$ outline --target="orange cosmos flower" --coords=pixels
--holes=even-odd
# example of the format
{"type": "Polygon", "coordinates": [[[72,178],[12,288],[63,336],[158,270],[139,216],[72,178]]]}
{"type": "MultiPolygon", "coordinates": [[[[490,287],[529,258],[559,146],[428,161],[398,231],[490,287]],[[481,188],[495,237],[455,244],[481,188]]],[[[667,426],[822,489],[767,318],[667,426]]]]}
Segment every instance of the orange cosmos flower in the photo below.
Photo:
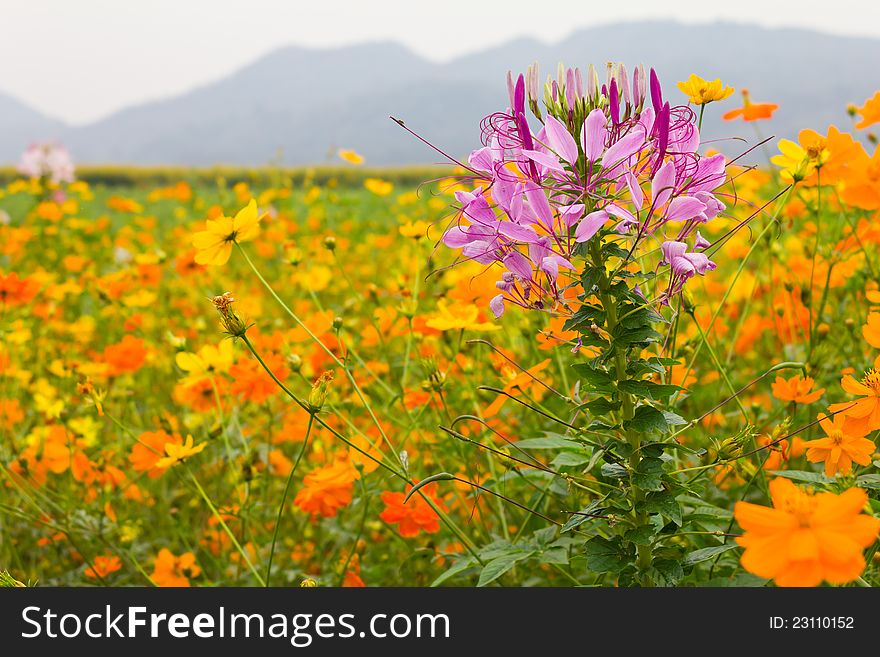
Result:
{"type": "Polygon", "coordinates": [[[880,91],[877,91],[870,99],[866,100],[864,104],[856,110],[861,117],[860,121],[856,123],[855,128],[860,130],[880,122],[880,91]]]}
{"type": "Polygon", "coordinates": [[[762,467],[767,470],[782,470],[790,459],[800,457],[804,452],[804,448],[802,439],[796,436],[789,442],[786,438],[777,442],[775,438],[768,435],[759,437],[757,443],[762,447],[767,447],[767,455],[762,467]]]}
{"type": "Polygon", "coordinates": [[[6,275],[0,274],[0,305],[14,306],[23,305],[31,301],[36,295],[40,287],[38,282],[29,278],[20,279],[17,273],[13,272],[6,275]]]}
{"type": "Polygon", "coordinates": [[[162,548],[154,561],[154,569],[150,577],[155,585],[161,587],[190,587],[189,577],[197,577],[202,571],[196,563],[195,556],[190,551],[176,557],[170,550],[162,548]]]}
{"type": "Polygon", "coordinates": [[[136,472],[146,472],[150,478],[156,478],[162,474],[166,468],[156,466],[157,462],[164,457],[166,444],[182,445],[183,440],[178,434],[170,435],[162,430],[157,432],[145,432],[140,435],[137,441],[132,447],[128,459],[136,472]]]}
{"type": "Polygon", "coordinates": [[[876,312],[872,312],[868,314],[867,323],[862,328],[862,333],[865,340],[873,347],[880,348],[880,313],[876,312]]]}
{"type": "Polygon", "coordinates": [[[816,382],[810,377],[803,378],[799,375],[796,375],[787,380],[778,375],[772,386],[773,396],[780,400],[808,404],[813,403],[819,399],[826,390],[823,388],[810,392],[816,382]]]}
{"type": "Polygon", "coordinates": [[[824,414],[819,414],[820,425],[826,434],[825,438],[806,441],[803,446],[807,448],[807,457],[810,462],[825,462],[825,474],[830,477],[835,475],[838,471],[848,475],[851,471],[853,462],[863,465],[869,465],[875,449],[874,442],[868,439],[859,431],[860,427],[847,418],[843,414],[839,414],[830,419],[824,414]]]}
{"type": "Polygon", "coordinates": [[[772,118],[773,112],[780,106],[772,103],[755,103],[751,101],[748,89],[742,89],[743,101],[743,106],[739,108],[729,111],[722,116],[723,119],[729,121],[740,117],[747,122],[772,118]]]}
{"type": "Polygon", "coordinates": [[[104,351],[103,358],[108,366],[108,375],[113,376],[137,371],[144,363],[146,359],[147,351],[143,340],[127,334],[120,342],[106,347],[104,351]]]}
{"type": "Polygon", "coordinates": [[[304,477],[303,487],[297,494],[294,500],[294,505],[314,516],[334,517],[339,509],[349,504],[352,499],[353,482],[358,478],[358,472],[348,461],[340,460],[331,464],[314,470],[304,477]]]}
{"type": "Polygon", "coordinates": [[[175,269],[178,274],[182,276],[187,276],[205,271],[208,268],[195,262],[196,249],[193,248],[179,255],[175,260],[175,269]]]}
{"type": "Polygon", "coordinates": [[[867,210],[875,210],[880,208],[880,148],[875,148],[873,155],[869,156],[862,147],[853,152],[850,163],[842,177],[844,184],[841,189],[841,197],[844,203],[867,210]]]}
{"type": "Polygon", "coordinates": [[[845,375],[841,381],[841,385],[846,392],[859,397],[859,399],[830,405],[829,410],[833,413],[840,413],[853,420],[853,426],[852,430],[860,432],[864,435],[871,431],[880,428],[880,373],[875,369],[869,369],[860,383],[851,375],[845,375]]]}
{"type": "Polygon", "coordinates": [[[24,419],[25,415],[21,407],[18,399],[6,399],[0,398],[0,427],[7,429],[11,429],[19,422],[24,419]]]}
{"type": "Polygon", "coordinates": [[[833,584],[843,584],[857,579],[866,566],[862,551],[874,541],[880,531],[880,520],[862,513],[868,498],[864,490],[852,488],[839,495],[825,492],[816,494],[799,488],[788,479],[778,478],[769,483],[773,509],[746,502],[738,502],[735,507],[735,519],[746,532],[736,540],[745,550],[742,556],[742,564],[745,569],[761,577],[773,578],[778,586],[818,586],[823,580],[833,584]]]}
{"type": "Polygon", "coordinates": [[[360,576],[360,570],[359,555],[357,554],[352,555],[352,556],[345,573],[342,584],[343,587],[352,587],[356,588],[365,587],[366,585],[362,578],[360,576]]]}
{"type": "MultiPolygon", "coordinates": [[[[399,534],[403,537],[415,537],[421,531],[428,533],[434,533],[440,530],[439,517],[427,502],[419,495],[414,495],[404,505],[405,493],[386,491],[381,494],[381,500],[387,505],[380,515],[381,519],[390,524],[397,524],[399,534]]],[[[435,484],[429,484],[422,489],[442,509],[442,504],[436,496],[435,484]]]]}
{"type": "Polygon", "coordinates": [[[95,557],[93,564],[85,569],[85,575],[90,578],[105,578],[110,574],[121,569],[122,565],[120,559],[116,556],[106,556],[100,555],[95,557]]]}
{"type": "MultiPolygon", "coordinates": [[[[229,390],[233,393],[241,395],[243,399],[259,404],[263,403],[280,391],[276,383],[255,359],[245,357],[240,359],[230,367],[229,373],[233,380],[229,390]]],[[[269,368],[279,380],[284,381],[288,378],[289,371],[285,365],[285,360],[282,356],[275,354],[268,354],[263,358],[269,368]]]]}

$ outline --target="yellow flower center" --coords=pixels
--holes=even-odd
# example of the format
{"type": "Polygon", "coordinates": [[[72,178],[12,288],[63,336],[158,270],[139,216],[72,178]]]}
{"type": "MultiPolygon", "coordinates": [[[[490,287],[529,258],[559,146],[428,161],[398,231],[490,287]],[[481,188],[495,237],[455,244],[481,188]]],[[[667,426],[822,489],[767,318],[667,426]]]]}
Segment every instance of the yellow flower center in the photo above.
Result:
{"type": "Polygon", "coordinates": [[[873,368],[867,371],[863,379],[863,384],[867,387],[871,389],[875,396],[880,396],[880,372],[879,372],[873,368]]]}
{"type": "Polygon", "coordinates": [[[801,527],[810,527],[812,516],[816,507],[816,500],[812,493],[798,491],[798,493],[790,496],[782,502],[782,510],[794,516],[801,527]]]}
{"type": "Polygon", "coordinates": [[[834,445],[840,445],[843,441],[843,431],[835,429],[828,435],[834,445]]]}

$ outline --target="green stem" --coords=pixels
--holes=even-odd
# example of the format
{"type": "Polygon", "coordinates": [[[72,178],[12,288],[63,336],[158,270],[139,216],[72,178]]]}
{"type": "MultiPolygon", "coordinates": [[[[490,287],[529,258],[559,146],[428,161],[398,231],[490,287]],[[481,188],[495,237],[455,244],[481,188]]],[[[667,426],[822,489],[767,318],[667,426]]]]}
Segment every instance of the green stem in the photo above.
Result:
{"type": "Polygon", "coordinates": [[[284,509],[291,485],[293,477],[306,451],[314,421],[314,413],[310,413],[303,444],[287,478],[285,486],[279,506],[274,527],[267,567],[265,582],[265,586],[269,588],[271,575],[273,559],[277,541],[278,534],[284,509]]]}
{"type": "Polygon", "coordinates": [[[184,464],[191,479],[212,513],[232,542],[234,546],[249,568],[257,581],[261,586],[265,586],[265,582],[238,541],[209,497],[188,466],[184,464]]]}
{"type": "MultiPolygon", "coordinates": [[[[600,272],[598,285],[599,297],[606,315],[606,329],[612,337],[618,324],[616,301],[610,293],[610,283],[601,254],[600,246],[595,240],[590,247],[593,264],[600,272]]],[[[624,428],[623,433],[631,451],[629,458],[630,482],[634,508],[645,499],[644,491],[632,484],[632,476],[638,469],[641,459],[641,438],[639,433],[629,428],[624,428]]],[[[621,346],[613,346],[613,351],[616,381],[626,380],[626,352],[621,346]]],[[[624,426],[633,418],[635,409],[632,395],[618,390],[621,403],[621,419],[624,426]]],[[[640,571],[646,573],[652,562],[652,547],[648,545],[637,545],[637,566],[640,571]]],[[[644,512],[634,511],[636,526],[642,526],[648,523],[648,515],[644,512]]],[[[642,582],[648,586],[652,585],[651,577],[645,574],[642,582]]]]}

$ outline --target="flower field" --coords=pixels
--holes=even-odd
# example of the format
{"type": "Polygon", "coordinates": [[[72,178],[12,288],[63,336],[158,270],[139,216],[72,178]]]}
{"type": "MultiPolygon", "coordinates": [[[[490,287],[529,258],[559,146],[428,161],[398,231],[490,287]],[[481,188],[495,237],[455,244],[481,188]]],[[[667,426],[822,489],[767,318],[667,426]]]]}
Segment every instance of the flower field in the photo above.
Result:
{"type": "Polygon", "coordinates": [[[568,70],[541,86],[535,68],[509,80],[510,105],[485,119],[473,153],[419,187],[364,170],[359,154],[342,150],[346,179],[274,176],[274,182],[180,177],[176,183],[109,185],[82,181],[58,147],[35,147],[0,193],[0,561],[4,584],[53,586],[880,586],[880,154],[870,128],[880,122],[880,94],[841,113],[839,126],[805,126],[797,141],[759,140],[752,129],[777,108],[698,77],[662,87],[652,71],[616,67],[601,84],[594,72],[568,70]],[[724,114],[729,132],[751,141],[733,156],[699,142],[703,113],[724,114]]]}

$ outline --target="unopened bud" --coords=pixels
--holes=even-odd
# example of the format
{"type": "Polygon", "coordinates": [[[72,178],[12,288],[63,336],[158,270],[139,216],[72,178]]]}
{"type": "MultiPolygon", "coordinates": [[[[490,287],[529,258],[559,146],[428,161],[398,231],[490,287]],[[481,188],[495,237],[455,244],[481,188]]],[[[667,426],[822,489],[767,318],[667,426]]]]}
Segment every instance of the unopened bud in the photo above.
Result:
{"type": "Polygon", "coordinates": [[[217,295],[211,298],[212,303],[220,315],[221,321],[226,333],[233,337],[244,337],[249,327],[243,319],[237,315],[232,306],[235,300],[230,292],[226,292],[221,295],[217,295]]]}
{"type": "Polygon", "coordinates": [[[310,391],[308,399],[308,407],[311,412],[315,413],[321,410],[327,398],[330,382],[333,378],[332,372],[326,371],[320,375],[310,391]]]}
{"type": "Polygon", "coordinates": [[[293,373],[297,373],[301,371],[303,363],[302,357],[297,354],[290,354],[287,358],[287,363],[293,373]]]}
{"type": "Polygon", "coordinates": [[[337,245],[336,242],[336,238],[332,236],[327,236],[324,240],[324,246],[327,250],[331,251],[335,251],[337,245]]]}
{"type": "Polygon", "coordinates": [[[310,588],[317,587],[317,581],[311,578],[307,578],[301,581],[300,587],[305,588],[310,588]]]}

